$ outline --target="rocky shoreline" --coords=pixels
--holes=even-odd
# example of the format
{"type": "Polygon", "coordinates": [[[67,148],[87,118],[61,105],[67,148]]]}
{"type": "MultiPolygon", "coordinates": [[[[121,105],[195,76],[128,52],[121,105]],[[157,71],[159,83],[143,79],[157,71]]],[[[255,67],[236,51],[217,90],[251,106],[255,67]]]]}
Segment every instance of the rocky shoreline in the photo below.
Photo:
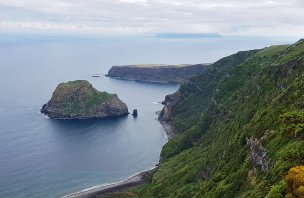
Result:
{"type": "Polygon", "coordinates": [[[163,127],[165,131],[167,138],[168,141],[173,138],[175,134],[175,130],[174,128],[168,121],[161,119],[161,112],[163,111],[157,111],[156,113],[158,116],[158,120],[163,127]]]}
{"type": "Polygon", "coordinates": [[[132,81],[144,83],[152,83],[167,84],[174,84],[179,85],[179,83],[172,81],[173,82],[169,81],[160,81],[152,80],[140,79],[142,80],[138,79],[133,79],[121,77],[114,77],[107,75],[104,76],[107,77],[118,80],[132,81]]]}
{"type": "Polygon", "coordinates": [[[174,129],[168,122],[160,120],[160,122],[164,128],[166,133],[167,139],[168,141],[174,137],[175,136],[174,129]]]}

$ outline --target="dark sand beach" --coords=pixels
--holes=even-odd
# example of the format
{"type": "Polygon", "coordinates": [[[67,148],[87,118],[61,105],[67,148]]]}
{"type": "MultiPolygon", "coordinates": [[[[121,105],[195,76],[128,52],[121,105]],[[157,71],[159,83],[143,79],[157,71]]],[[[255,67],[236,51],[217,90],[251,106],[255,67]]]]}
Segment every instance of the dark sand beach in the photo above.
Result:
{"type": "Polygon", "coordinates": [[[152,174],[157,170],[158,166],[157,166],[153,168],[142,172],[136,175],[131,177],[127,180],[111,184],[99,186],[94,187],[77,192],[69,194],[63,197],[64,198],[88,198],[107,194],[124,191],[130,188],[143,184],[147,182],[147,177],[152,174]]]}

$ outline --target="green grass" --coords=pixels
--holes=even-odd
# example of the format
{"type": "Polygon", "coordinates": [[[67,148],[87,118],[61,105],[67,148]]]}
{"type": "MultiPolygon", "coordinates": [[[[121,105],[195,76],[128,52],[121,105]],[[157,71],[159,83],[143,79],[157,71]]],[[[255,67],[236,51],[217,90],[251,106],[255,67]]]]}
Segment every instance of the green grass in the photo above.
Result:
{"type": "Polygon", "coordinates": [[[279,53],[287,49],[290,45],[277,45],[273,46],[267,47],[261,50],[257,53],[256,52],[255,56],[267,57],[270,57],[279,53]]]}
{"type": "Polygon", "coordinates": [[[80,102],[70,103],[67,104],[65,108],[65,112],[75,114],[82,114],[91,112],[94,108],[95,107],[110,100],[110,99],[114,97],[114,94],[109,94],[104,92],[100,92],[91,96],[80,102]]]}
{"type": "Polygon", "coordinates": [[[211,69],[205,73],[194,78],[188,83],[179,88],[184,99],[173,106],[172,123],[178,131],[177,135],[164,146],[162,152],[162,162],[159,169],[154,175],[151,183],[132,190],[138,197],[213,197],[282,197],[285,191],[284,177],[290,167],[304,164],[303,120],[304,100],[304,42],[300,41],[293,45],[287,46],[274,46],[260,50],[241,52],[222,59],[215,63],[211,69]],[[245,140],[251,137],[257,138],[266,150],[270,161],[269,171],[265,172],[258,168],[256,174],[252,169],[249,156],[250,150],[245,140]]]}
{"type": "Polygon", "coordinates": [[[59,86],[67,88],[69,88],[83,85],[88,83],[87,81],[81,80],[76,80],[74,81],[67,81],[69,82],[59,84],[59,86]]]}
{"type": "Polygon", "coordinates": [[[110,100],[111,99],[117,95],[115,94],[110,94],[106,92],[100,92],[93,88],[91,84],[87,81],[81,80],[78,80],[74,81],[70,81],[66,83],[61,83],[56,89],[59,94],[61,94],[64,101],[61,102],[60,108],[63,108],[65,113],[68,114],[84,114],[89,113],[94,110],[95,107],[110,100]],[[74,97],[69,99],[65,98],[66,97],[74,97]]]}

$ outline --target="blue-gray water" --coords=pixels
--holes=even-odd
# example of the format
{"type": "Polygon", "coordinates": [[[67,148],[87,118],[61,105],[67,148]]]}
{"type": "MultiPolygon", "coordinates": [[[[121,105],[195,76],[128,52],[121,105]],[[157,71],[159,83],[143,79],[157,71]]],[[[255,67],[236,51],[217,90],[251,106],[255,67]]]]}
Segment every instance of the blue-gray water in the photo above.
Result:
{"type": "Polygon", "coordinates": [[[155,112],[161,109],[162,105],[155,103],[163,100],[165,95],[173,92],[179,87],[175,85],[143,83],[116,80],[105,78],[93,79],[91,75],[97,73],[106,73],[111,65],[124,64],[157,63],[192,63],[211,62],[221,57],[241,50],[264,47],[273,44],[280,44],[293,42],[288,40],[279,40],[239,38],[220,39],[178,40],[134,37],[130,38],[115,38],[91,39],[79,38],[8,35],[1,35],[0,40],[0,184],[0,197],[56,197],[97,185],[123,180],[136,173],[152,167],[158,162],[161,148],[166,143],[166,138],[163,128],[157,121],[155,112]],[[41,106],[50,99],[52,92],[58,83],[77,79],[87,79],[99,90],[117,93],[120,98],[127,103],[130,110],[137,108],[140,114],[135,120],[132,116],[116,119],[69,121],[48,119],[39,113],[41,106]]]}

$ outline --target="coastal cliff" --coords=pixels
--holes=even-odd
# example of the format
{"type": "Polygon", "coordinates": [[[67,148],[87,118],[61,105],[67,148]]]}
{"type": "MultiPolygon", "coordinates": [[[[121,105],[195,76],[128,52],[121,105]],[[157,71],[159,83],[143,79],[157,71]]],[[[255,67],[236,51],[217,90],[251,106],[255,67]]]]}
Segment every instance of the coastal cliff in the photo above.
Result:
{"type": "Polygon", "coordinates": [[[80,119],[97,118],[114,117],[126,115],[128,114],[128,110],[127,105],[120,100],[116,94],[110,94],[106,92],[100,92],[94,88],[88,81],[82,80],[77,80],[59,84],[53,93],[51,100],[47,103],[42,106],[41,112],[51,118],[58,119],[80,119]]]}
{"type": "Polygon", "coordinates": [[[303,175],[304,165],[304,110],[304,39],[290,45],[273,46],[258,50],[242,51],[221,59],[213,64],[203,73],[192,78],[189,82],[182,85],[176,93],[166,96],[164,103],[165,106],[159,117],[160,121],[169,122],[174,128],[174,135],[162,149],[159,166],[147,184],[127,189],[122,192],[114,191],[101,197],[133,197],[152,198],[175,197],[223,197],[227,198],[242,197],[256,198],[303,197],[304,179],[303,175]]]}
{"type": "Polygon", "coordinates": [[[119,79],[127,80],[131,80],[151,82],[170,83],[183,84],[187,82],[194,76],[204,72],[209,66],[209,64],[185,65],[155,65],[132,65],[112,66],[107,75],[106,76],[119,79]]]}
{"type": "Polygon", "coordinates": [[[152,178],[152,183],[129,190],[136,197],[236,197],[303,197],[304,180],[300,173],[303,169],[304,159],[303,133],[304,129],[304,88],[304,40],[301,40],[291,45],[273,46],[258,50],[243,51],[221,59],[213,64],[203,73],[194,77],[187,83],[183,84],[175,94],[167,96],[164,102],[165,106],[160,115],[160,119],[170,123],[175,128],[175,134],[162,149],[159,168],[152,178]]]}

